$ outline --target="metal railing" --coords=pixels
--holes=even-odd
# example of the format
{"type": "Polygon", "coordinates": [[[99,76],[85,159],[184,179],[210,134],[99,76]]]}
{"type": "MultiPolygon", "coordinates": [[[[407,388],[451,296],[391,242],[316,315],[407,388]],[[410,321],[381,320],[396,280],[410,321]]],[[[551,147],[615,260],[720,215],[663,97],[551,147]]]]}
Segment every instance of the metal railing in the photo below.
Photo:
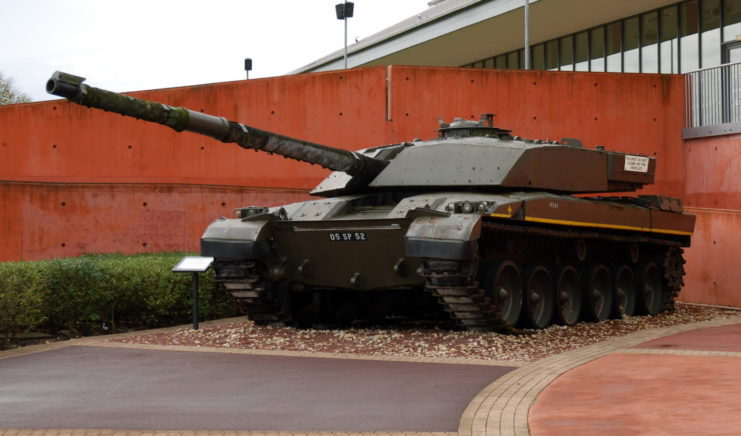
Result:
{"type": "Polygon", "coordinates": [[[727,124],[741,123],[741,63],[733,63],[699,70],[685,74],[685,134],[688,130],[708,133],[689,135],[693,137],[732,133],[724,129],[696,129],[727,124]]]}

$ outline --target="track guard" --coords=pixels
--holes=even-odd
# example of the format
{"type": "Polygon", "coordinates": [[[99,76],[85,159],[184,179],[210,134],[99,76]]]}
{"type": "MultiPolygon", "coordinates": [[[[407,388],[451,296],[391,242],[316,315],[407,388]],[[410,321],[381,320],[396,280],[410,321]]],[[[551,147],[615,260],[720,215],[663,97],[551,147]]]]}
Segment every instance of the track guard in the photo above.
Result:
{"type": "Polygon", "coordinates": [[[467,260],[471,258],[476,243],[480,236],[481,230],[481,215],[469,215],[455,214],[450,216],[431,216],[419,217],[413,220],[405,236],[405,248],[407,256],[414,257],[459,260],[467,260]]]}
{"type": "Polygon", "coordinates": [[[205,256],[211,256],[224,259],[254,259],[264,256],[269,250],[269,239],[272,233],[269,220],[259,220],[251,221],[245,220],[220,218],[211,223],[207,228],[201,239],[201,254],[205,256]]]}

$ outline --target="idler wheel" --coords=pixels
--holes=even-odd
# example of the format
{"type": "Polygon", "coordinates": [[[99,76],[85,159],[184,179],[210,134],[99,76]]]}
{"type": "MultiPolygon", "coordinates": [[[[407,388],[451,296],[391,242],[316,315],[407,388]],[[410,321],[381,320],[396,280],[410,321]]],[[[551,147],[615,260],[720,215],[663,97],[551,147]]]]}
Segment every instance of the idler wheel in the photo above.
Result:
{"type": "Polygon", "coordinates": [[[528,270],[526,276],[526,283],[527,283],[524,301],[525,311],[529,325],[534,328],[541,329],[550,325],[553,316],[555,297],[553,282],[547,269],[542,266],[537,266],[528,270]]]}
{"type": "Polygon", "coordinates": [[[661,272],[656,263],[652,262],[648,262],[640,266],[639,294],[637,298],[640,312],[649,315],[655,315],[661,312],[664,299],[664,290],[661,272]]]}
{"type": "Polygon", "coordinates": [[[564,266],[558,273],[555,291],[555,318],[558,323],[569,326],[576,324],[578,321],[582,306],[582,293],[579,272],[572,266],[564,266]]]}
{"type": "Polygon", "coordinates": [[[522,281],[519,269],[514,262],[509,261],[505,261],[493,266],[487,270],[484,283],[484,287],[486,294],[490,299],[500,319],[506,326],[511,327],[517,323],[522,307],[523,295],[522,281]]]}
{"type": "Polygon", "coordinates": [[[606,266],[600,264],[596,264],[588,269],[584,275],[583,286],[583,315],[585,320],[592,321],[603,321],[608,319],[611,313],[613,300],[612,281],[608,270],[606,266]]]}
{"type": "Polygon", "coordinates": [[[613,278],[614,298],[612,316],[619,319],[625,316],[632,316],[636,314],[636,284],[634,275],[632,269],[627,265],[621,265],[615,269],[613,278]]]}

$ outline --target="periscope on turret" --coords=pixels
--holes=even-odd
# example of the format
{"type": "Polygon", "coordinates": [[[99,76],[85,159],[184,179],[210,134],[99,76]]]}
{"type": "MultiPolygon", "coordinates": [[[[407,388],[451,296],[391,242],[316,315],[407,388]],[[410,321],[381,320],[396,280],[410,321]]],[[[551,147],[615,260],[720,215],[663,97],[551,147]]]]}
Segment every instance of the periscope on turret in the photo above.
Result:
{"type": "Polygon", "coordinates": [[[266,131],[220,117],[136,98],[88,86],[84,78],[56,71],[47,84],[47,91],[81,105],[97,108],[234,143],[243,148],[264,151],[322,166],[334,171],[312,191],[317,200],[272,207],[254,206],[238,208],[233,219],[217,218],[201,237],[201,253],[214,257],[218,284],[244,306],[250,318],[260,324],[308,326],[319,324],[376,323],[392,319],[430,317],[447,320],[463,328],[511,331],[519,327],[544,328],[553,323],[572,325],[581,320],[591,321],[671,310],[684,281],[682,248],[689,246],[696,218],[684,211],[679,199],[662,196],[623,196],[654,182],[656,163],[655,157],[588,148],[572,137],[557,141],[524,139],[494,125],[491,113],[476,120],[441,121],[438,139],[400,143],[351,152],[266,131]],[[577,194],[621,193],[621,197],[584,197],[577,194]]]}

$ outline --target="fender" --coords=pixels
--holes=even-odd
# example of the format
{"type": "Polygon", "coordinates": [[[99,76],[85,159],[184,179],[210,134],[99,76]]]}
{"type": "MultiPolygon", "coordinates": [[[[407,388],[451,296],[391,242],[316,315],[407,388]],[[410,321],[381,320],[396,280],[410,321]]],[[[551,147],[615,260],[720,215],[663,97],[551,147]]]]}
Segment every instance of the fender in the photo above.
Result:
{"type": "Polygon", "coordinates": [[[429,216],[419,217],[413,220],[405,236],[405,248],[407,256],[425,258],[433,258],[457,260],[465,260],[470,259],[474,246],[481,234],[481,215],[455,214],[450,216],[429,216]]]}
{"type": "Polygon", "coordinates": [[[264,256],[269,250],[269,240],[272,234],[270,223],[271,219],[263,220],[247,220],[219,218],[209,225],[201,238],[201,255],[218,258],[237,259],[254,259],[264,256]]]}

